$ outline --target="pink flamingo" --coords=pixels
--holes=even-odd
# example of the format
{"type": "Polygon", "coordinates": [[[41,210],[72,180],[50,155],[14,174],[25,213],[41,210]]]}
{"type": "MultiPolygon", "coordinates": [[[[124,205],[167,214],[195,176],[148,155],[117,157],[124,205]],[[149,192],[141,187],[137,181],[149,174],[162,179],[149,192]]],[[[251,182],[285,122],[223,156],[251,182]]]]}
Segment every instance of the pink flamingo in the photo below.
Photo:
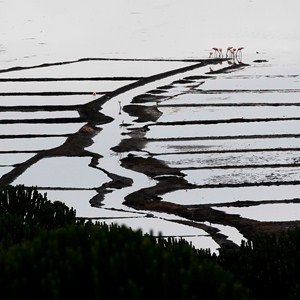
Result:
{"type": "Polygon", "coordinates": [[[222,48],[219,48],[219,57],[222,58],[223,58],[222,48]]]}
{"type": "Polygon", "coordinates": [[[238,56],[242,57],[242,51],[244,48],[245,47],[240,47],[237,49],[236,56],[240,55],[238,56]]]}
{"type": "Polygon", "coordinates": [[[231,49],[232,51],[233,47],[228,47],[226,53],[226,59],[231,53],[231,49]]]}
{"type": "Polygon", "coordinates": [[[236,48],[233,48],[230,50],[233,60],[236,56],[236,48]]]}
{"type": "Polygon", "coordinates": [[[219,49],[215,47],[212,48],[214,51],[215,58],[217,56],[219,56],[219,49]]]}

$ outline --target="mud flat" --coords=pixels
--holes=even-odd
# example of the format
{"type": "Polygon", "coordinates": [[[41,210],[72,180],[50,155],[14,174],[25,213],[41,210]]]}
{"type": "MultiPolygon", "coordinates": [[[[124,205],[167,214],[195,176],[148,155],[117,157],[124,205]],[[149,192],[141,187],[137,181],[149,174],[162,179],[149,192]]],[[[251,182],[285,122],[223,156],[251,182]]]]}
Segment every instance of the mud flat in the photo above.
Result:
{"type": "Polygon", "coordinates": [[[105,222],[118,222],[130,226],[158,224],[162,232],[172,232],[173,236],[195,238],[215,247],[237,247],[242,238],[248,239],[258,232],[278,232],[299,225],[298,218],[289,213],[286,206],[283,219],[272,221],[266,208],[271,205],[297,205],[300,182],[297,177],[300,167],[298,156],[300,149],[298,127],[300,117],[297,84],[298,76],[286,74],[282,77],[267,73],[263,62],[254,68],[249,64],[242,63],[229,65],[226,59],[188,60],[154,60],[104,59],[98,58],[7,69],[0,71],[0,84],[6,88],[1,96],[1,128],[0,137],[3,147],[0,152],[2,159],[0,185],[23,183],[34,185],[39,182],[39,189],[72,206],[71,198],[78,192],[81,204],[74,199],[74,206],[78,208],[82,217],[105,222]],[[44,161],[53,162],[53,167],[68,169],[69,181],[48,185],[43,181],[36,181],[37,173],[46,178],[50,175],[40,167],[44,161]],[[126,65],[124,73],[120,74],[116,65],[126,65]],[[256,219],[253,213],[254,209],[260,210],[260,216],[256,219]],[[41,83],[40,90],[32,87],[35,82],[41,83]],[[71,172],[75,163],[81,171],[71,172]],[[177,228],[184,229],[185,234],[177,232],[177,228]],[[56,91],[50,91],[55,86],[60,86],[56,91]],[[174,230],[166,230],[168,225],[174,230]],[[115,67],[109,68],[111,62],[115,67]],[[109,71],[100,74],[104,69],[109,71]]]}

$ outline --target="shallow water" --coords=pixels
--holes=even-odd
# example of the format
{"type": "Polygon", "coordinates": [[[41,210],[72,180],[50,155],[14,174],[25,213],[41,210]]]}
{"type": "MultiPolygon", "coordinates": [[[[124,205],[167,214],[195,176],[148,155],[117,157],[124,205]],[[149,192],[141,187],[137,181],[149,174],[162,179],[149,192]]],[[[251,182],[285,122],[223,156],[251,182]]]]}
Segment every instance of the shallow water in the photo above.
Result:
{"type": "MultiPolygon", "coordinates": [[[[299,197],[300,189],[299,185],[274,185],[270,186],[265,186],[243,187],[231,187],[209,188],[202,188],[190,190],[181,190],[173,192],[168,193],[164,195],[164,200],[167,201],[179,204],[189,205],[200,204],[225,203],[239,201],[268,201],[273,200],[278,201],[288,199],[296,199],[299,197]]],[[[267,215],[267,211],[264,211],[263,214],[267,215]]]]}
{"type": "Polygon", "coordinates": [[[160,155],[158,158],[162,160],[172,167],[191,168],[196,168],[203,169],[216,167],[217,168],[224,168],[232,166],[241,167],[245,166],[249,167],[254,166],[263,166],[268,167],[268,165],[273,165],[275,160],[277,164],[285,165],[298,163],[299,158],[299,151],[279,151],[265,152],[227,153],[209,153],[181,154],[180,156],[171,154],[167,155],[160,155]]]}
{"type": "Polygon", "coordinates": [[[257,92],[253,89],[253,93],[237,92],[232,93],[232,91],[210,94],[204,94],[200,91],[187,94],[182,94],[178,96],[168,100],[168,105],[188,105],[193,104],[197,105],[202,105],[206,104],[207,106],[216,104],[227,105],[231,104],[240,105],[244,104],[249,105],[249,103],[254,105],[263,104],[275,104],[279,103],[288,104],[292,103],[294,104],[298,104],[299,94],[298,92],[291,93],[257,92]]]}
{"type": "Polygon", "coordinates": [[[236,118],[253,119],[265,119],[267,114],[269,118],[298,118],[300,114],[300,106],[277,107],[257,106],[250,107],[248,106],[240,107],[242,106],[232,107],[197,107],[186,108],[188,107],[159,107],[159,109],[163,114],[158,121],[161,122],[172,122],[180,120],[182,121],[205,120],[223,120],[236,118]]]}
{"type": "Polygon", "coordinates": [[[22,175],[16,180],[15,179],[14,184],[23,184],[27,186],[51,187],[71,188],[82,189],[92,189],[99,186],[108,180],[107,175],[96,169],[88,167],[91,158],[75,157],[77,158],[63,157],[58,158],[45,158],[28,169],[27,172],[22,175]]]}
{"type": "Polygon", "coordinates": [[[49,106],[64,105],[76,105],[85,104],[95,99],[92,93],[89,95],[66,95],[62,96],[56,95],[50,96],[44,95],[40,96],[36,95],[25,96],[27,95],[19,96],[1,96],[1,106],[6,106],[6,107],[22,105],[20,106],[41,106],[45,105],[49,106]]]}
{"type": "Polygon", "coordinates": [[[299,140],[293,137],[291,138],[287,138],[283,137],[279,138],[271,137],[269,138],[265,137],[261,138],[257,137],[258,138],[251,138],[243,139],[241,138],[229,139],[207,140],[192,140],[174,141],[172,140],[165,143],[161,141],[152,141],[147,143],[145,150],[151,153],[156,154],[164,154],[168,153],[174,154],[190,152],[201,152],[244,151],[254,151],[264,149],[279,149],[290,149],[290,148],[298,150],[299,148],[299,140]]]}
{"type": "Polygon", "coordinates": [[[258,206],[242,208],[225,208],[219,207],[215,209],[224,211],[229,214],[238,214],[245,218],[253,219],[260,221],[284,221],[288,219],[292,221],[295,220],[299,220],[300,216],[299,208],[300,210],[300,204],[263,204],[258,206]]]}
{"type": "Polygon", "coordinates": [[[36,113],[34,112],[0,112],[0,119],[3,120],[23,120],[28,119],[26,120],[39,118],[40,119],[46,119],[67,118],[74,118],[79,117],[78,113],[73,111],[67,111],[59,112],[61,111],[51,112],[40,112],[40,111],[36,113]]]}
{"type": "Polygon", "coordinates": [[[130,81],[83,81],[78,80],[79,81],[71,81],[61,82],[62,81],[49,82],[0,82],[0,89],[2,93],[11,93],[16,92],[20,94],[30,91],[31,93],[40,92],[45,92],[43,93],[52,92],[68,92],[70,91],[74,93],[78,92],[79,93],[85,92],[91,95],[95,92],[99,93],[103,93],[111,91],[126,84],[132,82],[130,81]]]}
{"type": "Polygon", "coordinates": [[[242,184],[255,183],[258,185],[262,183],[291,182],[297,182],[299,178],[300,172],[300,166],[296,168],[297,167],[288,168],[290,167],[284,167],[270,168],[266,166],[262,168],[255,168],[247,167],[240,169],[232,167],[231,169],[227,170],[220,169],[206,170],[187,170],[182,172],[186,175],[185,179],[189,182],[200,186],[205,185],[235,185],[242,184]]]}
{"type": "MultiPolygon", "coordinates": [[[[93,59],[85,61],[70,60],[62,61],[63,65],[51,65],[44,68],[25,69],[16,71],[7,72],[0,74],[0,78],[54,78],[58,79],[71,78],[85,79],[90,78],[94,80],[101,77],[110,78],[114,80],[120,77],[126,80],[127,77],[141,77],[153,75],[162,72],[185,66],[188,63],[177,61],[179,62],[167,61],[144,61],[134,60],[134,57],[128,60],[123,60],[122,57],[116,58],[118,60],[110,60],[104,57],[107,60],[102,60],[99,54],[93,59]]],[[[79,60],[82,57],[78,57],[79,60]]]]}
{"type": "Polygon", "coordinates": [[[33,124],[2,124],[0,128],[0,135],[8,135],[6,134],[15,135],[30,134],[30,135],[34,134],[36,135],[41,134],[39,135],[48,134],[56,135],[63,134],[70,134],[75,132],[81,128],[84,124],[85,123],[76,123],[72,124],[37,124],[39,125],[33,124]]]}
{"type": "Polygon", "coordinates": [[[18,154],[3,154],[3,152],[0,156],[0,164],[1,166],[8,165],[6,166],[12,165],[23,162],[23,161],[28,159],[33,156],[31,155],[33,154],[16,153],[18,154]]]}
{"type": "Polygon", "coordinates": [[[189,138],[196,137],[205,137],[209,140],[209,137],[224,137],[229,136],[233,137],[238,136],[246,136],[257,135],[258,132],[261,135],[288,134],[296,134],[299,132],[298,129],[300,125],[300,120],[283,121],[269,121],[245,123],[239,122],[235,122],[232,124],[226,124],[226,122],[221,124],[193,125],[188,124],[184,126],[180,125],[165,126],[161,125],[156,126],[152,126],[151,130],[147,133],[146,137],[150,139],[165,138],[176,138],[185,137],[189,138]]]}
{"type": "Polygon", "coordinates": [[[18,136],[13,137],[15,138],[6,138],[1,140],[1,151],[5,151],[9,152],[16,151],[24,152],[25,151],[36,152],[41,150],[50,149],[61,145],[65,140],[65,138],[61,137],[56,137],[32,138],[18,138],[18,136]]]}
{"type": "Polygon", "coordinates": [[[0,176],[6,175],[5,174],[13,169],[12,167],[0,167],[0,176]]]}

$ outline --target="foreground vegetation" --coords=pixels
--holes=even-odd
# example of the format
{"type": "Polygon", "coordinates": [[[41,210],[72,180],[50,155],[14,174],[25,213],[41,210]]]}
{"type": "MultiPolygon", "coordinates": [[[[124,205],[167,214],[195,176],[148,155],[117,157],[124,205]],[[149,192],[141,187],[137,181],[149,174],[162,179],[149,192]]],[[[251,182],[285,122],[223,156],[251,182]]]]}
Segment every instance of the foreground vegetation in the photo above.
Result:
{"type": "Polygon", "coordinates": [[[39,194],[36,189],[22,186],[0,188],[0,287],[3,295],[7,295],[6,299],[26,299],[38,297],[42,299],[67,299],[71,298],[112,299],[203,299],[300,299],[300,274],[296,272],[300,266],[300,230],[296,229],[283,234],[259,236],[251,242],[243,243],[238,250],[221,250],[219,256],[211,255],[209,251],[193,249],[186,241],[167,240],[147,235],[143,235],[141,231],[133,231],[128,228],[80,221],[76,219],[75,211],[58,202],[50,202],[45,195],[39,194]]]}

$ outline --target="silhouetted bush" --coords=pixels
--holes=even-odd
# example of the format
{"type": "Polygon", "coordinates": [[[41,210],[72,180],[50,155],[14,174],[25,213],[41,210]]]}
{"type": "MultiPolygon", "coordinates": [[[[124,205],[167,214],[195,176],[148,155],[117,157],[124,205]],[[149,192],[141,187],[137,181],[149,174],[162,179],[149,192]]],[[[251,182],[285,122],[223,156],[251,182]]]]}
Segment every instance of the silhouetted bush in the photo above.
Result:
{"type": "Polygon", "coordinates": [[[295,229],[279,234],[266,234],[256,236],[253,241],[243,242],[239,250],[223,250],[220,252],[219,261],[224,268],[234,273],[245,285],[249,287],[254,294],[259,299],[300,299],[300,233],[300,228],[295,229]]]}
{"type": "Polygon", "coordinates": [[[300,229],[296,228],[281,234],[266,234],[257,236],[251,241],[243,242],[239,249],[222,249],[218,257],[207,251],[194,249],[187,242],[161,238],[157,239],[150,235],[143,235],[141,231],[136,232],[124,227],[111,226],[81,222],[77,221],[74,210],[69,208],[60,202],[51,203],[46,197],[38,193],[36,188],[16,187],[9,186],[0,189],[0,288],[3,295],[7,295],[6,299],[29,299],[33,298],[50,299],[88,298],[93,299],[172,299],[252,299],[248,290],[257,299],[300,300],[300,229]]]}
{"type": "Polygon", "coordinates": [[[38,297],[42,299],[147,299],[228,299],[233,300],[250,299],[247,292],[234,278],[230,273],[223,270],[207,252],[194,250],[187,242],[161,239],[158,240],[151,236],[145,236],[139,231],[135,232],[125,227],[86,224],[69,226],[64,228],[41,233],[38,237],[31,241],[27,241],[10,248],[5,252],[0,253],[0,286],[2,294],[9,295],[9,299],[32,299],[38,297]]]}
{"type": "Polygon", "coordinates": [[[25,239],[29,239],[37,235],[43,230],[48,230],[61,227],[70,224],[74,224],[76,221],[76,214],[74,209],[70,209],[64,204],[58,201],[52,203],[51,201],[47,200],[46,195],[42,195],[33,187],[25,187],[20,185],[18,186],[9,186],[0,188],[0,247],[5,248],[9,246],[25,239]]]}

